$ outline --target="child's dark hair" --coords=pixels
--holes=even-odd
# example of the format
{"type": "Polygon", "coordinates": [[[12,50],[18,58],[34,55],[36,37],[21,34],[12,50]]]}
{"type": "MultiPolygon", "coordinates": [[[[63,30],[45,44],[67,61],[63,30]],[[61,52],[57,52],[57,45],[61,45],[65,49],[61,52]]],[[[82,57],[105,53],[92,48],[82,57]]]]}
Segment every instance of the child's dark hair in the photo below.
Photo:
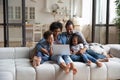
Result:
{"type": "Polygon", "coordinates": [[[70,47],[73,46],[73,42],[72,44],[73,38],[77,37],[78,41],[78,45],[80,43],[82,43],[82,41],[78,34],[76,33],[75,33],[71,36],[70,41],[70,47]]]}
{"type": "Polygon", "coordinates": [[[46,39],[48,39],[49,36],[53,34],[51,31],[46,31],[45,33],[44,31],[43,37],[46,39]]]}

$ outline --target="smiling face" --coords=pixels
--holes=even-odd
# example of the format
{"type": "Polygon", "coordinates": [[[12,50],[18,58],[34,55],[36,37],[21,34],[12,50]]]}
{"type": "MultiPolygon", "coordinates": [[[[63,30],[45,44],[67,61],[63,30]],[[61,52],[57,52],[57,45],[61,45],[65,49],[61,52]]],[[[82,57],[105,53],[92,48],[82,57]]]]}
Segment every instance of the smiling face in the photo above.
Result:
{"type": "Polygon", "coordinates": [[[73,37],[72,42],[73,45],[77,45],[78,43],[78,37],[73,37]]]}
{"type": "Polygon", "coordinates": [[[59,27],[58,29],[54,29],[53,32],[54,37],[56,37],[61,33],[61,29],[59,27]]]}
{"type": "Polygon", "coordinates": [[[72,25],[68,25],[66,28],[66,30],[68,34],[72,34],[74,29],[73,25],[71,24],[72,25]]]}

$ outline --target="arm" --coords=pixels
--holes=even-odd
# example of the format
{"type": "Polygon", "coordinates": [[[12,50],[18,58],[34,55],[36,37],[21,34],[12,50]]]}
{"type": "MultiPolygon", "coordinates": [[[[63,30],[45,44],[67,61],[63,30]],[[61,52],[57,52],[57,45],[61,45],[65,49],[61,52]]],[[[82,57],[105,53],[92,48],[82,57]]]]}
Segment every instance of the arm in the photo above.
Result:
{"type": "Polygon", "coordinates": [[[77,52],[82,54],[86,52],[87,48],[83,48],[79,50],[79,51],[77,52]]]}
{"type": "Polygon", "coordinates": [[[71,48],[71,54],[79,54],[79,50],[75,49],[77,48],[73,46],[71,48]]]}
{"type": "Polygon", "coordinates": [[[52,46],[54,41],[55,40],[51,39],[49,41],[50,46],[49,55],[52,56],[53,52],[52,46]]]}
{"type": "Polygon", "coordinates": [[[50,46],[50,52],[49,53],[51,57],[53,53],[52,46],[50,46]]]}
{"type": "Polygon", "coordinates": [[[38,53],[39,51],[45,53],[45,54],[49,54],[47,50],[43,47],[44,45],[45,40],[40,40],[37,44],[36,46],[37,50],[38,53]]]}
{"type": "Polygon", "coordinates": [[[70,51],[71,54],[77,54],[77,52],[75,52],[72,48],[70,51]]]}
{"type": "Polygon", "coordinates": [[[84,47],[88,48],[88,44],[84,36],[81,32],[74,32],[78,35],[79,35],[80,38],[84,46],[84,47]]]}
{"type": "Polygon", "coordinates": [[[46,53],[44,54],[49,54],[49,53],[46,49],[42,48],[41,47],[41,52],[46,53]]]}

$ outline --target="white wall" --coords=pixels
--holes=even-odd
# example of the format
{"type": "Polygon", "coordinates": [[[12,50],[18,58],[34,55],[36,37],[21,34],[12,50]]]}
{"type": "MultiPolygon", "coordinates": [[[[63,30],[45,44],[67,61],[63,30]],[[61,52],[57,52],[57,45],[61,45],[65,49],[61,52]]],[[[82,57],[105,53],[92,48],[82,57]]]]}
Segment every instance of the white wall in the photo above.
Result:
{"type": "MultiPolygon", "coordinates": [[[[47,3],[46,0],[42,0],[36,0],[35,4],[36,2],[35,7],[36,5],[36,15],[35,19],[36,17],[35,22],[37,23],[48,24],[54,21],[54,18],[51,12],[47,12],[46,11],[47,9],[45,8],[47,8],[51,11],[51,5],[56,3],[61,7],[62,6],[67,7],[68,10],[70,7],[70,2],[69,1],[71,0],[64,0],[64,3],[57,3],[57,0],[56,1],[54,0],[47,0],[48,1],[52,3],[47,3]]],[[[62,15],[57,15],[56,17],[58,21],[60,17],[61,18],[62,17],[63,19],[63,15],[61,16],[62,15]]]]}

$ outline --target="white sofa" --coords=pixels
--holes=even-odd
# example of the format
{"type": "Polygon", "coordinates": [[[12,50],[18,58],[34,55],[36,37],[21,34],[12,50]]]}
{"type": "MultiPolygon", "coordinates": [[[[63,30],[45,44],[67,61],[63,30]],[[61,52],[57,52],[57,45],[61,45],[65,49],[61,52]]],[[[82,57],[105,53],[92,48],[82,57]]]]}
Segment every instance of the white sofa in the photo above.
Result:
{"type": "Polygon", "coordinates": [[[102,67],[100,68],[96,67],[95,63],[90,66],[86,66],[86,64],[79,62],[74,62],[76,67],[77,67],[78,71],[76,75],[73,75],[71,70],[67,75],[55,62],[50,61],[46,62],[43,64],[42,64],[36,68],[33,68],[31,65],[30,60],[30,56],[32,53],[33,48],[25,47],[14,47],[0,48],[0,80],[115,80],[120,79],[120,45],[114,44],[110,44],[108,45],[104,45],[111,48],[107,49],[108,51],[116,57],[112,58],[111,57],[109,62],[104,62],[102,67]]]}

